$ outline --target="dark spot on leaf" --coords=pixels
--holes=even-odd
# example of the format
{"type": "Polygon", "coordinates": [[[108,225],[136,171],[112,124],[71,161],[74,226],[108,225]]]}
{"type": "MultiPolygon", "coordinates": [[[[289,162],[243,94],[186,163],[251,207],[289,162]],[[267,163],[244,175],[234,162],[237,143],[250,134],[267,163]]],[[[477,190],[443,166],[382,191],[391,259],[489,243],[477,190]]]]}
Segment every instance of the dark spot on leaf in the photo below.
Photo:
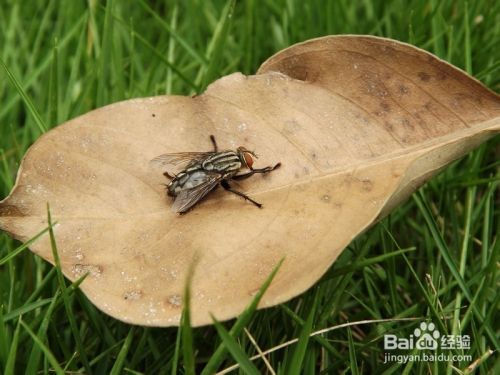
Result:
{"type": "Polygon", "coordinates": [[[420,72],[419,71],[418,76],[421,81],[427,82],[430,81],[431,77],[428,73],[424,72],[420,72]]]}
{"type": "Polygon", "coordinates": [[[287,134],[293,135],[295,134],[302,129],[302,126],[295,120],[288,120],[284,122],[283,132],[287,134]]]}
{"type": "Polygon", "coordinates": [[[21,217],[25,216],[25,214],[21,212],[19,208],[16,206],[5,204],[0,204],[0,217],[21,217]]]}
{"type": "Polygon", "coordinates": [[[131,291],[126,291],[123,295],[123,299],[128,300],[137,300],[141,298],[142,298],[143,292],[140,290],[129,290],[131,291]]]}
{"type": "Polygon", "coordinates": [[[408,118],[403,118],[401,121],[402,126],[406,128],[409,128],[410,131],[415,129],[414,128],[414,127],[410,120],[406,119],[408,118]]]}
{"type": "Polygon", "coordinates": [[[385,129],[389,131],[393,131],[393,125],[391,123],[387,122],[385,122],[384,125],[385,129]]]}
{"type": "Polygon", "coordinates": [[[389,104],[385,101],[383,101],[382,103],[381,101],[381,106],[384,112],[390,112],[391,108],[389,104]]]}
{"type": "Polygon", "coordinates": [[[363,179],[362,182],[362,189],[365,191],[371,191],[373,188],[373,182],[369,179],[363,179]]]}
{"type": "Polygon", "coordinates": [[[424,107],[425,111],[429,112],[430,110],[431,112],[434,106],[434,102],[432,101],[427,101],[424,105],[424,107]]]}
{"type": "Polygon", "coordinates": [[[415,143],[414,140],[414,138],[410,137],[404,137],[400,139],[400,142],[405,145],[411,145],[415,143]]]}
{"type": "Polygon", "coordinates": [[[81,277],[87,274],[91,277],[96,277],[94,278],[100,277],[103,271],[103,267],[98,265],[86,264],[76,264],[72,266],[72,271],[75,277],[81,277]]]}
{"type": "Polygon", "coordinates": [[[441,71],[436,75],[436,78],[441,81],[446,80],[447,78],[447,77],[446,73],[445,73],[441,71]]]}
{"type": "Polygon", "coordinates": [[[182,304],[182,298],[181,296],[177,294],[174,294],[167,297],[166,301],[169,306],[176,308],[180,308],[182,304]]]}
{"type": "Polygon", "coordinates": [[[409,92],[410,91],[408,87],[402,84],[399,87],[399,92],[404,95],[404,94],[408,94],[409,92]]]}

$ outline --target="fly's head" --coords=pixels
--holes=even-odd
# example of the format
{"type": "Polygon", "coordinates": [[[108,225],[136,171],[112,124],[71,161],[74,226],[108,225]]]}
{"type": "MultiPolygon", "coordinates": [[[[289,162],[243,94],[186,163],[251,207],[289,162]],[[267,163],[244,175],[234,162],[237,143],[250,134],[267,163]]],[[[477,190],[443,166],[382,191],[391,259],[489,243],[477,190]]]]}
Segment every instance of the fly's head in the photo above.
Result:
{"type": "Polygon", "coordinates": [[[239,146],[237,150],[238,156],[243,166],[244,166],[249,169],[252,169],[253,163],[254,162],[253,158],[257,158],[257,155],[253,152],[249,150],[242,146],[239,146]]]}

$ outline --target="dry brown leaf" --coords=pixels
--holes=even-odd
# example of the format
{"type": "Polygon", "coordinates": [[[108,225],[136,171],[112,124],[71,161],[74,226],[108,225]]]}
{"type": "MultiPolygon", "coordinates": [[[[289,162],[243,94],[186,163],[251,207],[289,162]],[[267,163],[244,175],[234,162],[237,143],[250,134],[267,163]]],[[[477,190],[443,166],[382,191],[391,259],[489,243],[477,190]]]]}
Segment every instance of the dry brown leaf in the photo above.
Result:
{"type": "MultiPolygon", "coordinates": [[[[213,83],[204,94],[194,97],[167,96],[129,100],[95,110],[62,125],[42,136],[28,151],[19,170],[18,179],[11,195],[0,203],[0,227],[24,242],[46,227],[46,202],[50,203],[63,271],[72,281],[89,271],[89,275],[80,287],[99,308],[122,321],[151,326],[178,325],[182,306],[181,297],[186,273],[194,259],[198,259],[192,285],[192,323],[196,326],[211,323],[209,312],[222,321],[240,313],[282,257],[286,259],[259,307],[276,305],[306,290],[322,275],[353,238],[396,205],[441,168],[495,134],[500,128],[500,98],[473,78],[420,49],[388,39],[358,36],[334,36],[309,41],[286,49],[265,62],[255,77],[232,74],[213,83]],[[282,161],[282,168],[264,177],[258,175],[241,183],[240,189],[265,205],[262,211],[225,191],[216,191],[183,217],[171,212],[163,184],[167,182],[160,170],[149,163],[152,158],[165,152],[210,150],[209,134],[214,134],[222,148],[233,149],[242,144],[260,154],[256,165],[261,167],[282,161]]],[[[49,241],[46,235],[30,247],[34,252],[53,263],[49,241]]]]}

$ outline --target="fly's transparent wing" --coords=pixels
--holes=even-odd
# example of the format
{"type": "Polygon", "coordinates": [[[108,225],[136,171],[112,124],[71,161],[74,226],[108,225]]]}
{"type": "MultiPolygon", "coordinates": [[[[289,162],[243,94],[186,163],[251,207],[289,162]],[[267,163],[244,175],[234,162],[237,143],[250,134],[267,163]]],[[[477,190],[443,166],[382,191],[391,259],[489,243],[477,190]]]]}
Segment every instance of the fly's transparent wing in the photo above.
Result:
{"type": "Polygon", "coordinates": [[[199,161],[204,159],[213,154],[213,152],[181,152],[177,153],[169,153],[160,155],[151,160],[151,163],[160,165],[164,166],[169,165],[178,166],[185,163],[189,163],[192,161],[199,161]]]}
{"type": "Polygon", "coordinates": [[[171,207],[172,211],[179,213],[185,213],[203,198],[207,194],[216,187],[218,183],[222,180],[222,175],[218,174],[207,174],[203,182],[196,186],[190,189],[185,189],[180,191],[176,197],[171,207]]]}
{"type": "Polygon", "coordinates": [[[203,160],[209,156],[213,154],[213,152],[180,152],[176,153],[169,153],[160,155],[156,157],[150,161],[151,164],[159,166],[165,169],[169,166],[174,166],[177,171],[185,167],[187,167],[197,163],[203,160]]]}

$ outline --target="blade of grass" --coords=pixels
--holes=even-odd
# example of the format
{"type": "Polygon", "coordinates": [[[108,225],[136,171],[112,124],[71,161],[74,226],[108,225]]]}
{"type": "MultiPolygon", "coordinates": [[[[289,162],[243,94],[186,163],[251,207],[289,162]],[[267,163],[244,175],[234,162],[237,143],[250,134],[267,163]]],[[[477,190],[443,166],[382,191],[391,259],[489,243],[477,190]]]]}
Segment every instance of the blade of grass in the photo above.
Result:
{"type": "Polygon", "coordinates": [[[9,349],[9,354],[6,362],[5,369],[5,374],[8,375],[15,374],[15,365],[18,347],[19,345],[19,337],[21,321],[21,317],[19,317],[9,349]]]}
{"type": "MultiPolygon", "coordinates": [[[[35,299],[40,295],[44,288],[52,278],[53,275],[56,274],[56,269],[52,268],[46,276],[42,283],[40,284],[38,288],[30,297],[27,301],[31,302],[35,299]]],[[[67,288],[66,289],[66,293],[69,295],[73,294],[78,289],[80,285],[85,279],[88,275],[89,274],[85,274],[75,281],[67,288]]]]}
{"type": "Polygon", "coordinates": [[[130,97],[134,95],[133,87],[135,83],[134,78],[135,80],[135,63],[134,65],[135,59],[132,57],[136,54],[135,35],[135,31],[133,19],[134,18],[130,17],[129,24],[129,39],[128,46],[130,58],[128,79],[127,96],[130,97]]]}
{"type": "Polygon", "coordinates": [[[209,63],[206,71],[202,79],[201,90],[204,90],[218,75],[218,69],[220,69],[220,64],[224,50],[224,46],[228,37],[231,18],[234,10],[235,0],[228,0],[218,23],[211,41],[208,48],[207,54],[209,57],[209,63]]]}
{"type": "MultiPolygon", "coordinates": [[[[80,293],[75,294],[79,304],[88,320],[89,327],[94,333],[100,337],[104,345],[108,347],[116,345],[117,341],[114,336],[114,333],[112,332],[113,326],[110,326],[106,319],[106,317],[100,313],[90,301],[80,293]]],[[[83,276],[87,276],[90,274],[87,273],[83,276]]]]}
{"type": "Polygon", "coordinates": [[[67,317],[69,321],[74,340],[82,362],[87,374],[91,375],[92,374],[85,349],[83,345],[79,331],[76,323],[74,311],[72,311],[71,302],[68,294],[66,291],[66,283],[62,271],[54,233],[49,205],[47,203],[47,216],[49,227],[49,231],[51,247],[57,274],[58,283],[61,290],[67,317]]]}
{"type": "Polygon", "coordinates": [[[302,327],[298,342],[294,350],[290,364],[287,373],[294,375],[298,375],[300,374],[304,364],[304,360],[312,329],[318,302],[317,295],[316,294],[313,302],[310,309],[308,317],[305,323],[302,327]]]}
{"type": "Polygon", "coordinates": [[[142,375],[146,374],[138,371],[134,371],[134,370],[128,368],[124,368],[124,372],[135,375],[142,375]]]}
{"type": "MultiPolygon", "coordinates": [[[[311,333],[311,336],[314,337],[318,335],[322,335],[328,332],[334,331],[343,328],[356,325],[360,325],[380,323],[390,322],[391,323],[401,321],[422,321],[423,317],[419,317],[415,318],[397,318],[387,319],[371,320],[351,322],[345,323],[335,326],[322,329],[311,333]]],[[[293,339],[282,343],[251,357],[251,361],[261,358],[262,355],[267,355],[280,350],[294,344],[298,342],[298,337],[293,339]]],[[[240,367],[237,364],[224,369],[216,374],[221,375],[226,374],[240,367]]]]}
{"type": "Polygon", "coordinates": [[[23,244],[18,247],[14,250],[7,254],[4,258],[0,259],[0,266],[13,259],[37,240],[51,228],[47,227],[37,234],[32,238],[23,244]]]}
{"type": "MultiPolygon", "coordinates": [[[[447,247],[428,206],[426,203],[425,198],[421,190],[412,196],[424,218],[440,252],[448,267],[460,288],[470,303],[473,300],[472,295],[460,274],[451,256],[447,247]]],[[[500,343],[493,330],[487,321],[485,321],[477,306],[473,305],[473,311],[477,318],[484,323],[484,327],[490,339],[495,347],[500,347],[500,343]]]]}
{"type": "Polygon", "coordinates": [[[182,346],[183,354],[184,370],[187,375],[195,375],[195,364],[193,342],[193,335],[190,318],[191,285],[192,279],[197,261],[195,257],[189,267],[184,289],[183,302],[183,311],[181,323],[182,346]]]}
{"type": "Polygon", "coordinates": [[[444,28],[444,25],[441,12],[442,3],[436,0],[431,0],[432,12],[430,15],[431,19],[432,30],[432,34],[434,53],[441,58],[445,57],[443,37],[446,31],[444,28]]]}
{"type": "Polygon", "coordinates": [[[11,261],[7,262],[7,267],[9,280],[8,287],[9,288],[8,297],[7,311],[9,312],[12,311],[14,304],[14,297],[16,293],[16,278],[17,274],[15,271],[15,262],[11,261]]]}
{"type": "Polygon", "coordinates": [[[109,0],[106,2],[105,11],[101,52],[99,56],[98,66],[96,102],[97,106],[104,106],[109,101],[108,85],[111,79],[109,71],[109,66],[111,65],[112,53],[113,14],[114,0],[109,0]]]}
{"type": "Polygon", "coordinates": [[[49,272],[39,281],[37,287],[25,302],[26,304],[34,301],[43,293],[47,286],[52,280],[56,272],[55,268],[51,268],[49,272]]]}
{"type": "Polygon", "coordinates": [[[198,85],[192,81],[183,73],[172,63],[165,58],[161,52],[158,52],[156,48],[152,45],[144,38],[141,35],[134,32],[135,38],[154,53],[162,62],[174,72],[187,84],[193,89],[198,92],[200,89],[198,85]]]}
{"type": "Polygon", "coordinates": [[[244,328],[244,331],[246,335],[255,349],[262,359],[269,373],[269,375],[276,375],[276,373],[272,367],[266,356],[263,353],[260,347],[248,329],[244,328]]]}
{"type": "Polygon", "coordinates": [[[127,355],[130,349],[135,330],[135,327],[132,326],[130,329],[128,334],[124,342],[116,360],[110,373],[110,375],[118,375],[122,373],[122,371],[125,361],[127,355]]]}
{"type": "Polygon", "coordinates": [[[241,348],[236,341],[222,325],[212,315],[212,320],[215,328],[224,345],[239,365],[242,370],[245,374],[254,375],[258,375],[261,373],[259,371],[251,361],[244,351],[241,348]]]}
{"type": "MultiPolygon", "coordinates": [[[[63,369],[66,375],[66,373],[70,373],[71,371],[70,369],[74,362],[77,357],[78,353],[77,352],[73,352],[73,353],[69,359],[66,363],[63,369]]],[[[45,363],[45,367],[47,367],[46,365],[45,363]]]]}
{"type": "Polygon", "coordinates": [[[49,86],[48,101],[48,117],[47,121],[49,125],[54,126],[58,123],[58,87],[59,89],[58,80],[58,53],[57,38],[54,41],[52,62],[50,72],[49,86]]]}
{"type": "Polygon", "coordinates": [[[446,29],[448,30],[447,35],[448,39],[447,54],[446,61],[451,62],[453,57],[454,45],[454,30],[453,25],[451,25],[446,29]]]}
{"type": "MultiPolygon", "coordinates": [[[[57,302],[60,296],[60,291],[57,291],[53,297],[52,296],[51,302],[46,312],[38,330],[37,336],[41,338],[44,342],[46,339],[47,329],[54,310],[57,302]]],[[[36,374],[39,364],[42,352],[40,346],[34,345],[31,351],[29,358],[27,362],[26,373],[29,374],[36,374]]]]}
{"type": "Polygon", "coordinates": [[[484,276],[481,281],[479,285],[471,303],[468,307],[463,315],[462,319],[460,322],[460,326],[461,330],[465,329],[469,323],[472,313],[472,306],[477,304],[477,302],[479,298],[482,293],[484,284],[485,284],[486,279],[484,276]]]}
{"type": "MultiPolygon", "coordinates": [[[[281,259],[270,274],[254,297],[249,305],[242,313],[231,328],[229,332],[232,337],[238,336],[249,322],[259,303],[285,259],[281,259]]],[[[201,373],[201,375],[207,375],[215,373],[216,370],[223,360],[226,350],[225,346],[221,343],[208,361],[201,373]]]]}
{"type": "MultiPolygon", "coordinates": [[[[390,304],[391,308],[390,312],[393,316],[399,307],[396,288],[397,288],[396,264],[395,259],[393,257],[386,259],[385,263],[388,281],[387,283],[389,288],[390,304]]],[[[387,240],[387,236],[381,231],[380,239],[384,250],[384,253],[389,254],[393,248],[393,243],[387,240]]],[[[388,227],[389,229],[391,225],[390,216],[387,221],[388,223],[388,227]]],[[[390,229],[386,230],[390,232],[390,229]]],[[[381,224],[384,226],[384,223],[381,224]]]]}
{"type": "Polygon", "coordinates": [[[139,0],[139,4],[148,12],[153,16],[156,21],[167,31],[169,35],[177,41],[181,47],[197,61],[203,66],[205,66],[208,64],[208,60],[201,54],[196,51],[196,49],[192,48],[186,40],[179,34],[175,31],[175,27],[171,26],[166,22],[143,0],[139,0]]]}
{"type": "Polygon", "coordinates": [[[5,323],[3,319],[3,309],[4,309],[3,305],[0,305],[0,368],[6,369],[6,366],[9,353],[8,347],[9,348],[10,347],[9,342],[9,337],[6,324],[5,323]]]}
{"type": "MultiPolygon", "coordinates": [[[[52,60],[52,53],[47,53],[47,54],[35,70],[27,78],[24,84],[24,89],[27,90],[29,89],[38,82],[37,80],[45,71],[50,64],[52,60]]],[[[87,15],[82,15],[74,24],[70,31],[67,32],[62,38],[59,44],[60,49],[64,47],[70,43],[73,37],[79,30],[83,25],[87,15]]],[[[4,117],[12,108],[17,102],[19,98],[23,99],[23,96],[14,96],[5,103],[2,103],[2,107],[0,111],[0,118],[4,118],[4,117]]]]}
{"type": "MultiPolygon", "coordinates": [[[[165,92],[168,96],[172,93],[173,77],[173,71],[171,67],[167,67],[167,71],[166,84],[165,92]]],[[[168,53],[167,57],[169,61],[173,63],[175,58],[175,38],[171,35],[169,36],[168,53]]],[[[173,9],[171,19],[171,30],[175,30],[177,26],[178,12],[178,8],[176,4],[173,9]]]]}
{"type": "Polygon", "coordinates": [[[88,16],[87,23],[86,27],[88,31],[87,43],[87,52],[90,56],[91,51],[98,57],[101,53],[100,30],[97,24],[96,18],[97,8],[99,7],[99,3],[95,1],[88,1],[87,4],[88,10],[87,8],[88,16]]]}
{"type": "Polygon", "coordinates": [[[495,353],[495,351],[490,349],[488,349],[478,358],[472,363],[464,369],[462,370],[462,374],[464,375],[468,375],[474,373],[478,366],[479,366],[488,359],[491,355],[495,353]]]}
{"type": "Polygon", "coordinates": [[[358,261],[354,264],[343,267],[339,267],[332,272],[332,277],[336,277],[360,270],[368,266],[382,262],[399,255],[404,254],[415,251],[417,249],[414,247],[410,247],[412,248],[403,249],[377,256],[358,261]]]}
{"type": "Polygon", "coordinates": [[[427,307],[429,308],[433,317],[433,322],[438,324],[440,328],[440,332],[447,332],[447,329],[443,322],[439,313],[434,303],[433,304],[433,299],[431,295],[430,296],[417,274],[408,258],[403,254],[402,256],[415,280],[426,302],[427,307]]]}
{"type": "Polygon", "coordinates": [[[492,63],[492,64],[476,74],[475,75],[476,78],[482,80],[486,78],[489,75],[495,72],[500,69],[500,61],[499,61],[492,63]]]}
{"type": "Polygon", "coordinates": [[[349,354],[349,358],[350,370],[351,374],[355,375],[359,374],[359,370],[357,364],[356,351],[354,341],[352,335],[352,331],[350,327],[348,327],[347,330],[348,338],[349,354]]]}
{"type": "Polygon", "coordinates": [[[130,33],[132,33],[133,37],[141,43],[146,47],[161,61],[169,68],[175,73],[187,84],[196,91],[199,92],[199,85],[190,80],[187,76],[178,69],[176,65],[171,62],[166,58],[165,58],[163,53],[158,51],[148,40],[132,29],[130,25],[115,15],[113,15],[115,19],[127,28],[128,28],[130,33]]]}
{"type": "MultiPolygon", "coordinates": [[[[467,256],[471,240],[471,232],[473,205],[476,195],[476,187],[471,187],[467,189],[466,197],[465,212],[465,217],[464,232],[463,236],[461,252],[460,256],[459,273],[463,279],[465,275],[465,271],[467,256]]],[[[462,303],[462,295],[460,291],[457,294],[455,301],[455,309],[452,330],[452,335],[458,335],[460,318],[462,303]]],[[[470,303],[475,304],[473,300],[470,303]]]]}
{"type": "Polygon", "coordinates": [[[177,334],[176,339],[174,352],[172,360],[171,373],[171,375],[176,375],[178,372],[178,363],[180,350],[181,342],[181,336],[182,331],[180,327],[177,331],[177,334]]]}
{"type": "MultiPolygon", "coordinates": [[[[287,306],[283,304],[279,307],[298,324],[302,326],[306,325],[306,321],[301,318],[300,316],[287,306]]],[[[335,349],[330,342],[323,337],[321,336],[312,336],[312,338],[330,353],[334,355],[339,355],[337,354],[335,349]]],[[[319,322],[319,318],[318,320],[317,316],[315,322],[319,322]]]]}
{"type": "Polygon", "coordinates": [[[146,344],[148,335],[150,334],[150,330],[151,329],[147,328],[142,329],[142,330],[138,344],[134,345],[134,351],[135,351],[129,363],[129,368],[134,368],[138,367],[138,364],[142,359],[147,350],[146,344]]]}
{"type": "Polygon", "coordinates": [[[465,18],[464,19],[465,42],[464,45],[465,49],[464,53],[465,59],[465,71],[471,75],[472,75],[472,68],[471,47],[471,43],[469,13],[469,3],[466,1],[464,5],[465,18]]]}
{"type": "Polygon", "coordinates": [[[33,339],[36,345],[38,345],[45,355],[52,367],[51,371],[53,371],[59,375],[64,375],[64,372],[53,354],[50,350],[30,328],[30,327],[21,320],[20,319],[20,323],[23,327],[33,339]]]}
{"type": "Polygon", "coordinates": [[[16,309],[14,309],[8,313],[3,315],[3,321],[4,323],[17,318],[28,313],[46,305],[50,303],[52,299],[50,298],[46,298],[29,304],[25,304],[22,306],[16,309]]]}
{"type": "MultiPolygon", "coordinates": [[[[28,313],[46,305],[51,303],[51,298],[47,298],[33,302],[25,302],[23,306],[11,311],[3,316],[3,321],[6,322],[12,320],[28,313]]],[[[68,296],[75,292],[79,285],[83,282],[87,275],[87,273],[77,280],[67,288],[66,288],[65,292],[68,296]]],[[[56,303],[59,304],[60,300],[56,303]]],[[[33,293],[32,297],[35,295],[33,293]]]]}
{"type": "Polygon", "coordinates": [[[255,24],[255,14],[256,8],[254,0],[249,0],[245,2],[246,8],[245,10],[247,17],[245,17],[245,29],[244,52],[245,50],[244,59],[244,64],[243,72],[246,74],[251,74],[252,72],[254,58],[255,40],[256,38],[254,30],[255,24]]]}
{"type": "Polygon", "coordinates": [[[3,68],[12,85],[14,86],[19,95],[22,99],[29,112],[31,113],[38,128],[41,133],[45,133],[47,131],[47,127],[41,116],[35,106],[30,97],[26,93],[17,79],[12,73],[2,59],[0,59],[0,64],[3,68]]]}
{"type": "MultiPolygon", "coordinates": [[[[121,343],[120,340],[113,345],[107,348],[101,352],[89,362],[91,367],[95,366],[101,362],[108,362],[113,352],[114,353],[118,349],[121,343]]],[[[78,373],[85,373],[84,368],[80,368],[78,373]]]]}
{"type": "Polygon", "coordinates": [[[2,162],[2,166],[4,170],[3,173],[2,179],[5,183],[7,189],[10,189],[14,184],[7,158],[4,150],[0,148],[0,154],[2,162]]]}

